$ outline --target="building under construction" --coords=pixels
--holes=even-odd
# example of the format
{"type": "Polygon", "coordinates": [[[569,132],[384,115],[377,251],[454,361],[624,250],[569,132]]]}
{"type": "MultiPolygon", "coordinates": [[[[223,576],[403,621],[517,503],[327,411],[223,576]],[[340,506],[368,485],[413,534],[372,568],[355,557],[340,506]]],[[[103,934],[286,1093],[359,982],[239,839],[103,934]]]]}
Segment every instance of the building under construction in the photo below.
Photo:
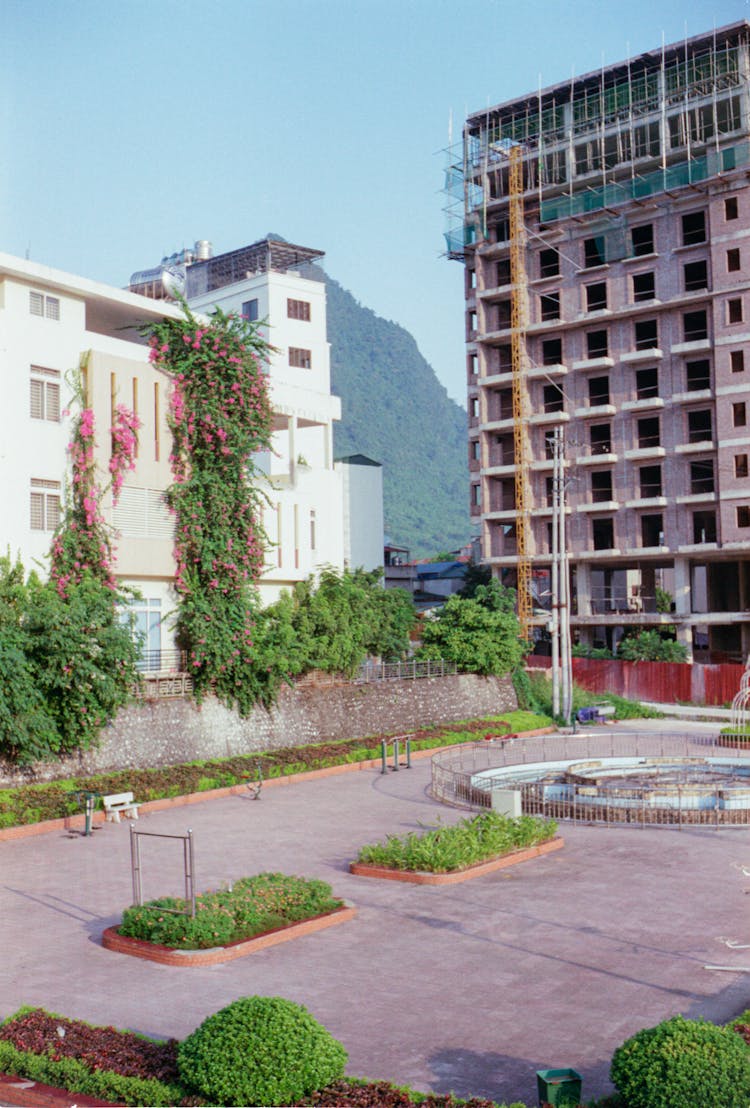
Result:
{"type": "Polygon", "coordinates": [[[459,149],[449,151],[446,191],[455,220],[447,235],[448,255],[466,263],[466,328],[472,513],[481,525],[483,556],[496,573],[519,587],[519,612],[543,651],[550,603],[554,515],[563,517],[569,562],[573,638],[612,649],[627,628],[672,625],[697,661],[737,660],[750,653],[750,179],[750,24],[742,21],[469,115],[459,149]],[[563,479],[552,479],[561,430],[564,444],[563,479]]]}

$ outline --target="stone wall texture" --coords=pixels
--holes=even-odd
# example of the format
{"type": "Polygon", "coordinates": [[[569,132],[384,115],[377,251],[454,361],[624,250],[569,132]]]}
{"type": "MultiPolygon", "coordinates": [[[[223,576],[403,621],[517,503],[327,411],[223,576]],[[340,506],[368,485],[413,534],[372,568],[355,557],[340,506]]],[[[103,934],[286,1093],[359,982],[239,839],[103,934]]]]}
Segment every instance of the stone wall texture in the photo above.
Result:
{"type": "Polygon", "coordinates": [[[435,725],[511,711],[518,705],[510,679],[461,674],[413,680],[391,680],[360,684],[318,684],[313,677],[291,688],[284,687],[274,708],[257,707],[249,717],[241,718],[211,697],[200,706],[185,698],[134,702],[122,710],[113,722],[103,731],[99,747],[74,758],[21,771],[0,763],[0,784],[10,785],[30,779],[48,780],[136,766],[161,766],[196,760],[219,758],[274,748],[306,745],[317,742],[406,732],[435,725]]]}

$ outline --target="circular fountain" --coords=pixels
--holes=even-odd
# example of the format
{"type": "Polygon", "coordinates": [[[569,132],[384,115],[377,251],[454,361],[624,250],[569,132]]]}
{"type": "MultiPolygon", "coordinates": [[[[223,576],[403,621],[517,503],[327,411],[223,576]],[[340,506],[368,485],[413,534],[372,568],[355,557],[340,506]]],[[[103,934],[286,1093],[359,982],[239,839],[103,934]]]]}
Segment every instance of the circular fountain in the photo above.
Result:
{"type": "Polygon", "coordinates": [[[432,761],[432,794],[445,802],[475,808],[493,807],[506,811],[509,794],[519,794],[523,813],[546,815],[551,818],[610,824],[737,826],[750,825],[750,751],[743,747],[732,751],[711,736],[619,732],[615,733],[565,736],[554,735],[496,743],[477,743],[436,753],[432,761]]]}

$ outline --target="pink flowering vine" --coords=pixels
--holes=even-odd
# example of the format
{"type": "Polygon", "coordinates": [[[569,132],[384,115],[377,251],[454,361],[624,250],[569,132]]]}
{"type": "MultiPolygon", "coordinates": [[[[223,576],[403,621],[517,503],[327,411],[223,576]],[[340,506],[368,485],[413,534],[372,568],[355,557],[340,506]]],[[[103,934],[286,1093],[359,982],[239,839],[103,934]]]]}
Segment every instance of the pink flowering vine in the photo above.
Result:
{"type": "Polygon", "coordinates": [[[255,453],[270,446],[271,410],[264,371],[269,348],[256,329],[239,319],[217,312],[208,324],[199,323],[185,306],[185,319],[165,319],[147,330],[151,362],[171,376],[169,419],[173,442],[170,460],[174,480],[166,498],[175,520],[175,588],[179,595],[178,637],[187,654],[198,699],[211,688],[227,703],[242,708],[251,707],[254,628],[259,604],[255,585],[265,562],[265,539],[260,522],[261,495],[253,482],[255,453]]]}

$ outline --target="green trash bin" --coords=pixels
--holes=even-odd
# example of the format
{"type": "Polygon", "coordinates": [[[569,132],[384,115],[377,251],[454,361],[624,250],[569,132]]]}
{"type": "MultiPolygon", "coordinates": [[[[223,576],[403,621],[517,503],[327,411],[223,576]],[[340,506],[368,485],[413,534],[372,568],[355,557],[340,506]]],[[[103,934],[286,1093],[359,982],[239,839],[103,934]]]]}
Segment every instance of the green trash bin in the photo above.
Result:
{"type": "Polygon", "coordinates": [[[580,1104],[581,1097],[582,1081],[581,1075],[575,1070],[567,1068],[536,1071],[539,1102],[540,1104],[548,1103],[556,1108],[574,1108],[580,1104]]]}

